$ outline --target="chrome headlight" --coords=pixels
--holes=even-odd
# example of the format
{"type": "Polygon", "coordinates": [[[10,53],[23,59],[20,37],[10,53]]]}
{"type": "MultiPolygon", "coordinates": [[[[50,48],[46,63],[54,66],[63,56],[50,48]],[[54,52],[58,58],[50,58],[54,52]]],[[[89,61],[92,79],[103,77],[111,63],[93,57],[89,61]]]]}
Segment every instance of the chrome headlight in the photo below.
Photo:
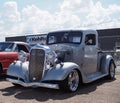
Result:
{"type": "Polygon", "coordinates": [[[20,61],[25,62],[27,59],[27,53],[22,50],[18,53],[18,58],[20,61]]]}
{"type": "Polygon", "coordinates": [[[47,66],[49,67],[52,65],[54,65],[56,57],[57,57],[56,53],[54,51],[50,51],[52,52],[48,53],[47,58],[47,66]],[[48,66],[48,65],[49,65],[50,66],[48,66]]]}
{"type": "Polygon", "coordinates": [[[48,60],[50,60],[54,61],[54,60],[56,57],[56,53],[53,51],[49,53],[48,56],[48,60]]]}

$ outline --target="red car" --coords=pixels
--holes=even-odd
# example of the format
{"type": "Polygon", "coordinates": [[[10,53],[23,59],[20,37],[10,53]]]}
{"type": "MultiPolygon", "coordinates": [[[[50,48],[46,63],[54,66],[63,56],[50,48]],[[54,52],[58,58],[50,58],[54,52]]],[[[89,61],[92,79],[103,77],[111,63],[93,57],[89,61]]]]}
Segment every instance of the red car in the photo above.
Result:
{"type": "Polygon", "coordinates": [[[18,60],[18,51],[19,53],[21,49],[22,50],[29,54],[30,48],[30,47],[27,43],[21,42],[0,42],[0,75],[2,75],[2,73],[6,73],[6,71],[8,67],[14,60],[18,60]]]}

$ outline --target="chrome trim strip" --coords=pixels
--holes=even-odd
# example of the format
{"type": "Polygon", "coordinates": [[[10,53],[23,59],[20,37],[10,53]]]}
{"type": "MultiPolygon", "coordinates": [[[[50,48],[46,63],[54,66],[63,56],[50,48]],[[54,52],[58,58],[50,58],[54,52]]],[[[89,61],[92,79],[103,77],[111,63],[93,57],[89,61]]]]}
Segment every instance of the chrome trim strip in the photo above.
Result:
{"type": "Polygon", "coordinates": [[[46,63],[46,59],[47,55],[46,57],[46,51],[44,49],[40,48],[43,50],[44,50],[45,54],[44,63],[43,71],[41,81],[43,79],[45,72],[46,63]]]}
{"type": "Polygon", "coordinates": [[[36,86],[48,88],[55,89],[59,89],[59,85],[57,84],[44,83],[38,82],[34,82],[26,83],[19,80],[9,79],[11,78],[7,78],[5,79],[13,83],[19,84],[25,87],[29,87],[36,86]]]}

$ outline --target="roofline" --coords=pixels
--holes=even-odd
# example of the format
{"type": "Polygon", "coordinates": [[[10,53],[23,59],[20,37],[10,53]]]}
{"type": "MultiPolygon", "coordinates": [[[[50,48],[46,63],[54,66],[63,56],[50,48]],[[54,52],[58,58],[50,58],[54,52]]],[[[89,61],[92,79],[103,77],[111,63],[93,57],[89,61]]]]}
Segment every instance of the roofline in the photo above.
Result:
{"type": "Polygon", "coordinates": [[[27,42],[17,41],[7,41],[3,42],[0,42],[1,43],[10,43],[23,44],[29,44],[27,42]]]}
{"type": "Polygon", "coordinates": [[[49,33],[62,32],[66,32],[79,31],[83,32],[86,31],[96,31],[98,30],[88,29],[83,30],[85,29],[76,29],[74,30],[61,30],[49,32],[48,35],[49,33]]]}

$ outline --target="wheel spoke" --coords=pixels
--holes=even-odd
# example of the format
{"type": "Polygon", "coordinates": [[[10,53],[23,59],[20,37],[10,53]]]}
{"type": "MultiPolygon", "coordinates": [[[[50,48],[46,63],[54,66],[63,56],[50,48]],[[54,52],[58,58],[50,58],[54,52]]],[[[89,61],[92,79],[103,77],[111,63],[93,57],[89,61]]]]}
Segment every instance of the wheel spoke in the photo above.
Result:
{"type": "Polygon", "coordinates": [[[115,67],[113,62],[110,63],[109,72],[109,78],[112,79],[115,77],[115,67]]]}
{"type": "Polygon", "coordinates": [[[78,87],[79,81],[79,76],[77,71],[75,70],[73,70],[69,75],[68,81],[68,85],[69,85],[71,91],[75,91],[78,87]]]}

